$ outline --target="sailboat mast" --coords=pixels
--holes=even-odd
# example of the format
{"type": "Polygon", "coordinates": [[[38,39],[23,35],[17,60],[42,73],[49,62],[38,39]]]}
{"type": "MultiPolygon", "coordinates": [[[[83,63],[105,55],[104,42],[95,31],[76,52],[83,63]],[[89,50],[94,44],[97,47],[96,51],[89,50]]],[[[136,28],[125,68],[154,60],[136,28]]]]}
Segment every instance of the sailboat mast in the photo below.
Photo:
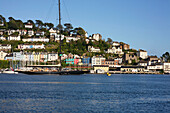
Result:
{"type": "Polygon", "coordinates": [[[60,72],[61,70],[61,13],[60,4],[60,0],[58,0],[59,8],[59,32],[60,44],[60,54],[59,52],[60,60],[60,72]]]}

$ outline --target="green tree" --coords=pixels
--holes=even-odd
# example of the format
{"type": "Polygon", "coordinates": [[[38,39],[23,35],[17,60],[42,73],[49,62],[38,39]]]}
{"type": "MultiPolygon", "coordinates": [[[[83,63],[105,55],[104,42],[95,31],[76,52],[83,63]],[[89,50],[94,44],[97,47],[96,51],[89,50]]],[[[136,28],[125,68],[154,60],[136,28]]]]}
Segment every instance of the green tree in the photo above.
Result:
{"type": "Polygon", "coordinates": [[[19,29],[23,29],[24,25],[22,21],[20,20],[15,20],[16,23],[19,29]]]}
{"type": "Polygon", "coordinates": [[[16,20],[12,20],[8,22],[8,28],[10,29],[14,29],[15,30],[19,28],[16,22],[14,21],[16,20]]]}
{"type": "Polygon", "coordinates": [[[36,25],[38,29],[41,29],[43,26],[44,25],[42,21],[40,20],[36,20],[36,25]]]}
{"type": "Polygon", "coordinates": [[[170,62],[170,56],[169,52],[167,52],[162,55],[162,59],[166,62],[170,62]]]}
{"type": "Polygon", "coordinates": [[[111,38],[108,38],[107,41],[108,43],[112,44],[112,42],[113,42],[111,38]]]}
{"type": "Polygon", "coordinates": [[[84,37],[86,33],[84,29],[80,27],[76,28],[75,27],[74,31],[76,34],[82,36],[80,37],[84,37]]]}
{"type": "Polygon", "coordinates": [[[65,23],[64,26],[65,26],[64,30],[65,34],[70,35],[70,32],[73,28],[71,24],[69,23],[65,23]]]}
{"type": "Polygon", "coordinates": [[[33,26],[33,28],[35,28],[35,24],[33,20],[27,20],[27,23],[31,23],[33,26]]]}
{"type": "Polygon", "coordinates": [[[0,24],[5,24],[2,26],[0,26],[0,28],[4,28],[4,29],[8,28],[8,25],[5,18],[1,15],[0,16],[0,24]]]}

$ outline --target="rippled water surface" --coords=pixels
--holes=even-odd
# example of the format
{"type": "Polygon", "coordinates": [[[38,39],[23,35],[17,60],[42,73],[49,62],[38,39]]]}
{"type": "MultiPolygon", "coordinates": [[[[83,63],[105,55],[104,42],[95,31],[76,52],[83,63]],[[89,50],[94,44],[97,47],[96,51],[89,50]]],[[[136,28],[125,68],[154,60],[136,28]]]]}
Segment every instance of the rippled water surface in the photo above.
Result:
{"type": "Polygon", "coordinates": [[[68,75],[64,76],[50,75],[24,75],[22,74],[14,75],[0,74],[0,112],[37,112],[46,112],[63,113],[70,112],[74,113],[89,112],[122,112],[131,113],[135,112],[162,113],[166,113],[170,112],[170,76],[168,75],[113,75],[109,77],[105,75],[68,75]]]}

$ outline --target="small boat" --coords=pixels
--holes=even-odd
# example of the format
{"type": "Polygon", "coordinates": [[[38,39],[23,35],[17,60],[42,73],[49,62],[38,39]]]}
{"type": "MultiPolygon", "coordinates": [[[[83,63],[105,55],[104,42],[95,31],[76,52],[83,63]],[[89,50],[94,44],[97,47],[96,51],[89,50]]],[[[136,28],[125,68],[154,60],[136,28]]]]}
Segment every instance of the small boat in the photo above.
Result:
{"type": "Polygon", "coordinates": [[[107,73],[107,76],[111,76],[111,74],[107,73]]]}
{"type": "Polygon", "coordinates": [[[2,73],[9,74],[18,74],[18,72],[16,72],[12,69],[7,69],[3,71],[2,72],[2,73]]]}

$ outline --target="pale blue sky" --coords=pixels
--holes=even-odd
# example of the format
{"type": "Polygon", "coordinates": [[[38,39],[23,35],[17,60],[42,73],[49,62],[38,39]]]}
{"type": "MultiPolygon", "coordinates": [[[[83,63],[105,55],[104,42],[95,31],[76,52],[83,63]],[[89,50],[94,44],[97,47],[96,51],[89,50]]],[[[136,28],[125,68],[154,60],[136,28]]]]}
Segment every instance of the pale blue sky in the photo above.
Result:
{"type": "MultiPolygon", "coordinates": [[[[100,33],[104,39],[110,38],[114,41],[122,41],[126,43],[130,44],[131,48],[139,49],[143,49],[147,51],[149,55],[156,55],[160,56],[166,51],[170,52],[170,0],[61,0],[62,19],[62,23],[71,22],[74,27],[81,27],[85,29],[90,35],[94,33],[100,33]]],[[[7,18],[11,16],[16,19],[20,19],[26,21],[29,19],[35,20],[38,19],[42,20],[44,22],[51,22],[57,24],[58,13],[57,0],[0,0],[0,14],[7,18]]]]}

